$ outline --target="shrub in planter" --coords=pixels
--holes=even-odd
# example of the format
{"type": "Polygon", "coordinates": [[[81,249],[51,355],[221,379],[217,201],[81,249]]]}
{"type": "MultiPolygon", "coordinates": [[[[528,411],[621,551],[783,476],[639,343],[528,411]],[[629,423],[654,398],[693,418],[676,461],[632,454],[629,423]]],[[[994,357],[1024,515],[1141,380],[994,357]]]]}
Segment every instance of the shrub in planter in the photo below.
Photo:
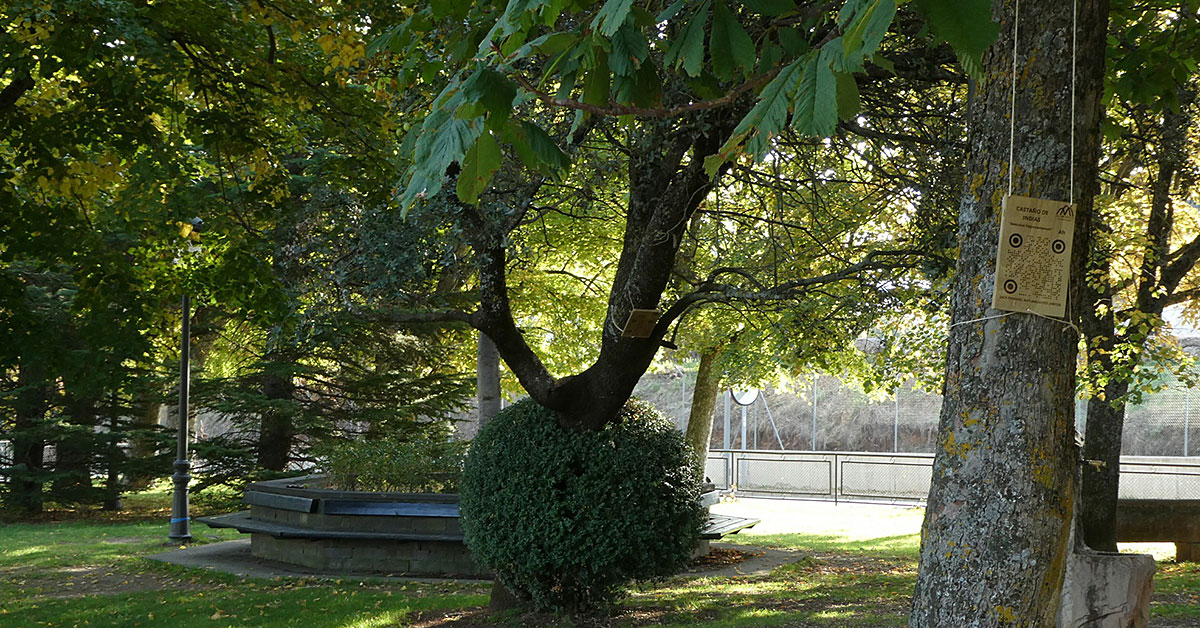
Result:
{"type": "Polygon", "coordinates": [[[468,444],[435,437],[393,436],[323,444],[319,450],[321,461],[318,467],[329,476],[332,487],[344,490],[417,493],[424,492],[451,493],[457,491],[468,444]]]}
{"type": "Polygon", "coordinates": [[[467,543],[476,559],[494,570],[508,591],[544,610],[584,611],[601,607],[614,600],[631,580],[670,575],[687,563],[705,518],[698,502],[700,491],[698,461],[680,434],[667,419],[643,401],[630,400],[617,421],[596,432],[566,430],[559,426],[554,412],[526,399],[497,414],[478,434],[468,454],[460,493],[462,522],[467,543]]]}

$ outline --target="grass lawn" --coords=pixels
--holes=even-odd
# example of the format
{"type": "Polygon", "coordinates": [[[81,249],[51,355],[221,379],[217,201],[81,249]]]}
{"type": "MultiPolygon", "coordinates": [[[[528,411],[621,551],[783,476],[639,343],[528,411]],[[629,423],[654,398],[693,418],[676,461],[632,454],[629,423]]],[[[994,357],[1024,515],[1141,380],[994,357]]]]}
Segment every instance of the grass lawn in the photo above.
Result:
{"type": "MultiPolygon", "coordinates": [[[[720,506],[727,509],[766,508],[749,514],[765,518],[755,533],[730,538],[743,553],[765,555],[781,565],[766,574],[749,576],[702,571],[639,586],[604,619],[577,619],[528,615],[489,615],[483,610],[490,587],[480,584],[407,582],[392,580],[249,579],[161,564],[144,557],[168,549],[161,494],[135,498],[132,515],[0,525],[0,626],[113,627],[159,626],[196,627],[433,628],[547,626],[684,626],[903,627],[916,572],[920,511],[877,507],[756,503],[720,506]],[[775,511],[790,507],[786,518],[775,511]],[[801,535],[787,529],[812,530],[801,535]]],[[[1165,627],[1200,626],[1200,566],[1160,562],[1151,625],[1165,627]]],[[[198,525],[191,530],[199,543],[233,539],[237,533],[198,525]]]]}

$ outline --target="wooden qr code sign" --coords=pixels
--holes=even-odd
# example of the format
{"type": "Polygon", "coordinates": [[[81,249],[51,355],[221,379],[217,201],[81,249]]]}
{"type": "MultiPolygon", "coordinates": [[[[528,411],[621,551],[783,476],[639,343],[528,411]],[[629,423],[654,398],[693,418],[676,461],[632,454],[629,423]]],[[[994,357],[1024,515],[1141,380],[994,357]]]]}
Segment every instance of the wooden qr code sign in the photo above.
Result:
{"type": "Polygon", "coordinates": [[[1005,197],[1003,202],[992,309],[1022,312],[1028,311],[1055,318],[1064,318],[1066,314],[1067,295],[1070,279],[1070,265],[1076,208],[1074,203],[1010,195],[1005,197]]]}

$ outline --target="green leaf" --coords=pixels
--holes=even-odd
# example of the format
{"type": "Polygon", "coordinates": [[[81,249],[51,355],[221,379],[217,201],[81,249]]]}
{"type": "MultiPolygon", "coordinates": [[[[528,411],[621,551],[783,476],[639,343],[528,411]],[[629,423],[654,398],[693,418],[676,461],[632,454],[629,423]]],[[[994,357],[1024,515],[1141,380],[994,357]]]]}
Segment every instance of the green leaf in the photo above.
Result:
{"type": "Polygon", "coordinates": [[[483,125],[479,119],[462,119],[454,115],[454,104],[462,102],[461,91],[452,83],[436,101],[435,108],[422,125],[413,150],[413,165],[410,170],[410,177],[401,196],[401,204],[406,212],[418,198],[425,198],[438,193],[441,189],[447,167],[452,163],[462,159],[469,146],[473,145],[483,129],[483,125]]]}
{"type": "Polygon", "coordinates": [[[999,32],[999,25],[992,21],[991,4],[990,0],[915,0],[916,6],[936,35],[950,44],[955,51],[964,69],[970,74],[977,77],[982,75],[982,54],[996,39],[999,32]]]}
{"type": "Polygon", "coordinates": [[[501,132],[501,140],[512,147],[524,165],[531,170],[538,171],[545,166],[540,163],[529,142],[524,126],[525,122],[511,119],[501,132]]]}
{"type": "Polygon", "coordinates": [[[572,33],[558,32],[544,35],[526,43],[513,54],[513,60],[527,57],[534,52],[547,56],[554,56],[560,54],[579,41],[579,37],[572,33]]]}
{"type": "Polygon", "coordinates": [[[801,133],[821,137],[832,134],[836,126],[838,109],[837,104],[837,83],[832,67],[832,57],[840,52],[837,47],[826,44],[818,53],[809,54],[796,94],[792,128],[801,133]]]}
{"type": "Polygon", "coordinates": [[[612,37],[625,22],[630,12],[633,0],[607,0],[591,23],[591,29],[606,37],[612,37]]]}
{"type": "Polygon", "coordinates": [[[746,151],[758,158],[767,152],[771,138],[783,129],[786,122],[791,96],[803,73],[803,64],[805,59],[798,59],[782,69],[764,88],[757,103],[742,120],[718,153],[706,159],[705,168],[709,176],[713,176],[721,165],[730,159],[742,143],[746,141],[746,151]]]}
{"type": "Polygon", "coordinates": [[[708,18],[709,0],[705,0],[697,9],[671,46],[664,58],[664,66],[682,67],[687,76],[695,77],[699,75],[704,61],[704,42],[705,28],[708,18]]]}
{"type": "Polygon", "coordinates": [[[862,70],[863,60],[875,52],[893,21],[896,11],[896,0],[873,0],[862,5],[845,27],[843,39],[843,59],[842,70],[862,70]]]}
{"type": "Polygon", "coordinates": [[[662,86],[655,64],[651,63],[643,63],[633,77],[619,76],[614,77],[614,83],[617,101],[621,103],[650,108],[661,106],[663,97],[662,86]]]}
{"type": "Polygon", "coordinates": [[[796,7],[794,0],[742,0],[740,3],[753,13],[770,17],[779,17],[795,11],[796,7]]]}
{"type": "Polygon", "coordinates": [[[453,0],[431,0],[430,4],[434,17],[439,19],[443,19],[451,15],[455,7],[456,2],[453,0]]]}
{"type": "Polygon", "coordinates": [[[756,56],[754,43],[736,18],[723,1],[719,1],[714,4],[712,28],[710,39],[710,52],[714,74],[722,80],[729,80],[737,70],[747,71],[753,68],[756,56]]]}
{"type": "Polygon", "coordinates": [[[861,111],[861,104],[860,95],[855,78],[852,74],[835,72],[837,112],[838,118],[843,120],[852,118],[861,111]]]}
{"type": "Polygon", "coordinates": [[[467,153],[462,163],[462,168],[459,174],[456,189],[457,194],[462,201],[471,204],[477,204],[479,195],[488,187],[494,174],[501,164],[501,153],[499,145],[490,133],[484,132],[479,137],[475,144],[467,153]]]}
{"type": "Polygon", "coordinates": [[[528,141],[530,147],[540,163],[545,165],[544,173],[558,173],[563,172],[570,167],[570,160],[561,150],[553,139],[542,129],[536,125],[524,120],[522,127],[524,134],[528,141]]]}
{"type": "Polygon", "coordinates": [[[890,74],[895,75],[896,72],[894,62],[880,54],[875,54],[870,59],[871,63],[889,72],[890,74]]]}
{"type": "Polygon", "coordinates": [[[649,28],[657,23],[656,16],[645,9],[634,5],[631,10],[633,17],[633,25],[639,29],[649,28]]]}
{"type": "Polygon", "coordinates": [[[583,102],[592,105],[603,106],[608,104],[610,92],[610,72],[606,58],[600,58],[596,66],[587,73],[584,80],[583,95],[583,102]]]}
{"type": "Polygon", "coordinates": [[[672,18],[684,7],[686,0],[676,0],[676,1],[663,10],[655,19],[655,21],[661,23],[669,20],[672,18]]]}
{"type": "Polygon", "coordinates": [[[799,56],[808,52],[811,47],[804,35],[798,29],[790,27],[786,27],[778,30],[777,37],[781,46],[792,56],[799,56]]]}
{"type": "Polygon", "coordinates": [[[496,71],[489,68],[481,68],[469,77],[462,85],[463,95],[467,101],[478,101],[488,113],[488,124],[493,128],[499,128],[507,119],[511,113],[513,102],[517,92],[515,85],[503,75],[496,71]]]}
{"type": "Polygon", "coordinates": [[[522,17],[527,13],[535,12],[550,2],[550,0],[510,0],[504,12],[480,42],[476,54],[481,57],[487,56],[491,51],[492,43],[507,39],[521,28],[522,17]]]}
{"type": "Polygon", "coordinates": [[[616,32],[611,41],[612,49],[608,57],[608,66],[616,75],[632,75],[649,55],[649,51],[647,43],[642,33],[627,23],[616,32]]]}
{"type": "Polygon", "coordinates": [[[783,55],[783,49],[778,45],[772,42],[768,41],[762,46],[757,63],[757,72],[764,74],[772,70],[782,61],[783,55]]]}
{"type": "Polygon", "coordinates": [[[407,33],[408,21],[404,23],[390,28],[369,42],[365,50],[365,56],[371,57],[383,50],[389,50],[394,52],[398,52],[400,47],[399,43],[407,33]]]}

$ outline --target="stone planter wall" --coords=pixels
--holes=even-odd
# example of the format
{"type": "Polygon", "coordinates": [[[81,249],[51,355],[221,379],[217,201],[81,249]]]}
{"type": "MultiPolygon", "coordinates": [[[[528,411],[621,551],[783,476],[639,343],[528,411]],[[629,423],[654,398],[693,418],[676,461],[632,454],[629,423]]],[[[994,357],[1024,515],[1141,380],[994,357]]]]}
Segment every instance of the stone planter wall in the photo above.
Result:
{"type": "Polygon", "coordinates": [[[234,528],[251,535],[251,551],[253,556],[324,571],[384,573],[421,576],[490,577],[489,572],[476,564],[465,545],[459,520],[457,495],[389,493],[332,490],[324,487],[324,477],[311,476],[254,483],[247,488],[244,500],[251,508],[247,511],[200,519],[209,526],[234,528]]]}

